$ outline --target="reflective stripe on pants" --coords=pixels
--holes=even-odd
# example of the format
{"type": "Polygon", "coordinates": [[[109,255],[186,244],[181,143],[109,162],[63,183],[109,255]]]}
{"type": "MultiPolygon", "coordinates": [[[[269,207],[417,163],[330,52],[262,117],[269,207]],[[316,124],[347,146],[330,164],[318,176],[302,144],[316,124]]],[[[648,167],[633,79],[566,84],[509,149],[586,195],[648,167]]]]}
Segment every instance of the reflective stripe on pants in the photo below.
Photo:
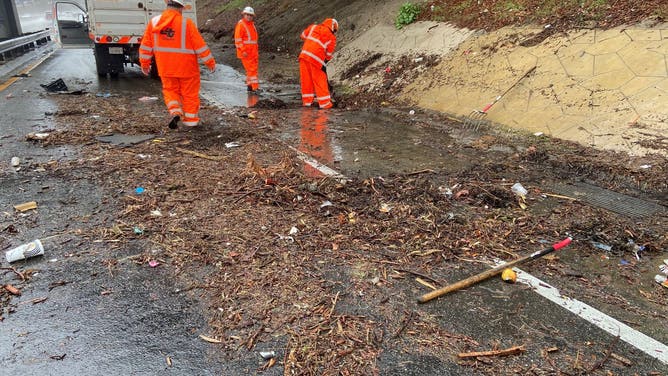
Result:
{"type": "Polygon", "coordinates": [[[165,103],[170,111],[171,116],[176,114],[171,111],[175,108],[174,103],[182,103],[182,108],[180,115],[187,112],[189,115],[184,121],[199,123],[198,115],[200,104],[199,92],[200,88],[200,77],[197,76],[183,78],[177,77],[161,77],[162,83],[162,90],[165,103]],[[193,114],[195,116],[189,116],[193,114]]]}
{"type": "Polygon", "coordinates": [[[259,87],[259,81],[258,74],[259,62],[257,57],[253,58],[241,59],[242,64],[246,72],[246,84],[251,87],[252,90],[257,90],[259,87]]]}
{"type": "Polygon", "coordinates": [[[317,99],[320,108],[331,108],[333,105],[330,99],[330,95],[326,73],[322,71],[322,69],[304,59],[300,59],[300,81],[303,105],[308,106],[312,102],[308,102],[308,98],[313,98],[314,92],[317,99]]]}

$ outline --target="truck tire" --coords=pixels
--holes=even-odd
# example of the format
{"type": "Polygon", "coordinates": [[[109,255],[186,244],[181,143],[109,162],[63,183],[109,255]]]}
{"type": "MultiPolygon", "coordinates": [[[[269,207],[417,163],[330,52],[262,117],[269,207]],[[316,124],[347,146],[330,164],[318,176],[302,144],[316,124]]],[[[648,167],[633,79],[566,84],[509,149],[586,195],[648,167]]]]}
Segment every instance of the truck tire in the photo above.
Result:
{"type": "Polygon", "coordinates": [[[105,56],[101,46],[96,44],[94,47],[94,54],[96,65],[97,73],[99,77],[105,77],[109,73],[108,68],[107,56],[105,56]]]}

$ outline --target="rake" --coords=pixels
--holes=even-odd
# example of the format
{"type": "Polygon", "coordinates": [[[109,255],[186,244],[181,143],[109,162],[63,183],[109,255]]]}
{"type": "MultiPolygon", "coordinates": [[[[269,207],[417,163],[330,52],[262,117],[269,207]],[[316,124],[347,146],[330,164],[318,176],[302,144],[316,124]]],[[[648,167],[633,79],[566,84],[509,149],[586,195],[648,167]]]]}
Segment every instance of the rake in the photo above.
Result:
{"type": "Polygon", "coordinates": [[[471,128],[477,131],[483,122],[489,110],[511,90],[521,82],[525,78],[529,76],[536,68],[536,66],[534,66],[527,71],[512,85],[501,94],[497,96],[494,100],[485,106],[482,110],[474,109],[465,120],[464,125],[467,128],[471,128]]]}

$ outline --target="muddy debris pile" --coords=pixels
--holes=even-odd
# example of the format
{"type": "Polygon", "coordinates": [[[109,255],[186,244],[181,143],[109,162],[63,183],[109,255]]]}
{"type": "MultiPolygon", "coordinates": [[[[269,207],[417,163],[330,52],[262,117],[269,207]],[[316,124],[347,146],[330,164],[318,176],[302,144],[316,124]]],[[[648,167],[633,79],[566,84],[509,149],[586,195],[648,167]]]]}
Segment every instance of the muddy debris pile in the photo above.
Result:
{"type": "MultiPolygon", "coordinates": [[[[87,95],[78,98],[58,97],[61,109],[75,105],[80,111],[54,114],[58,127],[41,143],[45,146],[69,144],[84,146],[79,160],[57,164],[58,174],[74,170],[105,187],[109,213],[115,213],[115,225],[96,229],[98,235],[117,244],[141,240],[160,252],[160,265],[190,286],[187,290],[206,301],[212,332],[205,335],[232,360],[252,350],[270,348],[278,354],[258,364],[258,371],[281,365],[285,374],[376,374],[381,353],[403,353],[452,360],[481,374],[575,372],[599,365],[592,355],[605,349],[567,345],[555,352],[544,351],[538,338],[522,337],[522,350],[544,354],[539,363],[527,365],[521,356],[492,357],[483,362],[456,354],[520,345],[469,336],[444,327],[434,311],[416,306],[416,298],[430,289],[452,283],[464,271],[478,271],[493,259],[510,260],[571,235],[581,257],[600,258],[601,250],[589,245],[590,240],[613,245],[631,238],[649,255],[666,251],[668,244],[662,216],[637,221],[526,185],[526,202],[510,189],[517,182],[503,179],[503,175],[531,181],[541,174],[558,180],[571,171],[587,174],[596,155],[572,152],[577,146],[546,139],[505,161],[489,161],[451,176],[428,170],[390,176],[340,179],[307,177],[301,162],[274,133],[292,125],[285,121],[285,110],[274,103],[260,109],[258,118],[240,117],[235,112],[206,107],[201,111],[205,126],[168,132],[161,102],[139,102],[134,98],[100,98],[87,95]],[[98,137],[109,133],[155,135],[150,140],[124,147],[97,141],[98,137]],[[117,113],[133,113],[132,117],[118,119],[117,113]]],[[[668,301],[664,288],[654,283],[643,291],[643,308],[583,273],[575,273],[557,254],[532,263],[531,271],[548,279],[567,280],[565,295],[579,291],[608,296],[609,304],[624,309],[633,308],[637,316],[653,317],[668,301]]],[[[629,267],[614,271],[631,284],[640,283],[641,276],[629,267]]],[[[593,167],[613,173],[621,164],[600,157],[593,167]]],[[[645,189],[660,187],[665,181],[644,177],[645,189]]],[[[484,138],[463,147],[487,150],[484,138]]],[[[0,294],[2,307],[10,305],[6,288],[0,294]]],[[[136,262],[148,262],[154,258],[148,253],[136,262]]],[[[630,249],[620,255],[635,261],[630,249]]],[[[616,180],[610,184],[627,185],[627,180],[616,180]]],[[[515,145],[518,139],[504,141],[515,145]]]]}

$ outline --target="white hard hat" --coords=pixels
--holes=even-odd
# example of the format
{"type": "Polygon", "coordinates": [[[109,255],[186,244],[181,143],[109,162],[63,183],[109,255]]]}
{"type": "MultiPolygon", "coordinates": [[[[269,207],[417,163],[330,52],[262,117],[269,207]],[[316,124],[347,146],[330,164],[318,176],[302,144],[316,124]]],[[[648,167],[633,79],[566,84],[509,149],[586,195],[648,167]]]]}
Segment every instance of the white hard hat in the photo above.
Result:
{"type": "Polygon", "coordinates": [[[168,5],[177,4],[185,7],[185,0],[167,0],[167,3],[168,5]]]}
{"type": "Polygon", "coordinates": [[[242,14],[256,15],[255,14],[254,9],[252,7],[248,6],[243,9],[242,14]]]}

